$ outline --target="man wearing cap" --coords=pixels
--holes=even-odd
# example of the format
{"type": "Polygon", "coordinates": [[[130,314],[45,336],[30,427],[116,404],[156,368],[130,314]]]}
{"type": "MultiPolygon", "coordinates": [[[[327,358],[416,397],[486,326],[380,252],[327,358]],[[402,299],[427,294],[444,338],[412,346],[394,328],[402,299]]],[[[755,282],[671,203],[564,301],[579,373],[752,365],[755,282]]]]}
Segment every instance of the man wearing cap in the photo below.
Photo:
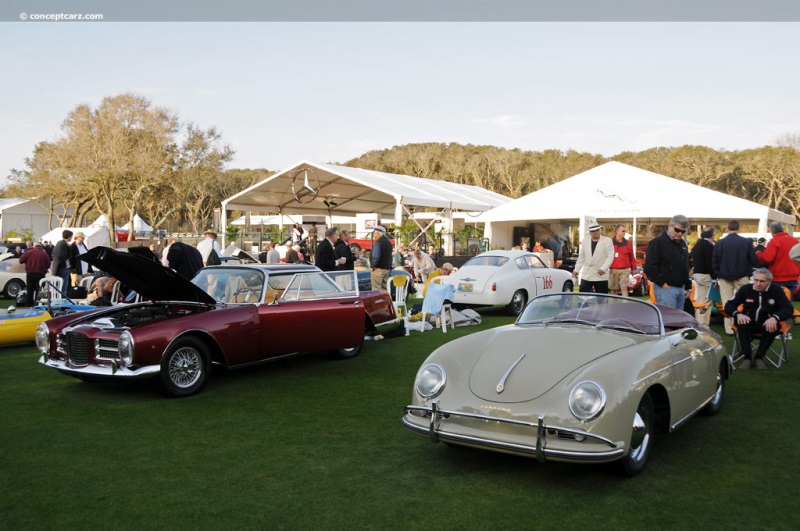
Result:
{"type": "Polygon", "coordinates": [[[685,301],[691,287],[691,281],[689,275],[689,253],[687,245],[683,238],[688,229],[689,224],[688,217],[681,215],[675,215],[670,221],[666,230],[651,240],[647,248],[644,269],[645,274],[653,285],[653,289],[657,304],[663,305],[679,309],[684,309],[685,301]]]}
{"type": "Polygon", "coordinates": [[[79,231],[74,234],[74,240],[70,247],[70,274],[72,286],[78,286],[80,282],[92,269],[87,262],[79,260],[80,255],[84,254],[89,251],[85,243],[85,234],[79,231]]]}
{"type": "Polygon", "coordinates": [[[577,277],[580,273],[580,292],[594,292],[607,294],[609,290],[608,271],[614,257],[614,250],[611,238],[601,235],[601,225],[594,223],[588,227],[590,240],[581,245],[578,258],[572,276],[577,277]]]}
{"type": "Polygon", "coordinates": [[[212,250],[217,253],[217,259],[221,254],[221,249],[219,244],[216,239],[218,234],[210,230],[204,232],[205,239],[197,244],[197,249],[201,255],[203,264],[206,265],[211,254],[212,250]]]}
{"type": "Polygon", "coordinates": [[[39,283],[45,276],[51,264],[51,259],[44,250],[42,243],[36,243],[32,250],[27,251],[20,257],[19,262],[24,265],[26,273],[26,306],[32,307],[37,297],[39,283]]]}
{"type": "Polygon", "coordinates": [[[386,229],[380,225],[376,225],[373,231],[373,245],[370,257],[371,273],[371,286],[373,290],[380,290],[387,291],[387,282],[391,273],[392,263],[392,245],[386,234],[386,229]]]}

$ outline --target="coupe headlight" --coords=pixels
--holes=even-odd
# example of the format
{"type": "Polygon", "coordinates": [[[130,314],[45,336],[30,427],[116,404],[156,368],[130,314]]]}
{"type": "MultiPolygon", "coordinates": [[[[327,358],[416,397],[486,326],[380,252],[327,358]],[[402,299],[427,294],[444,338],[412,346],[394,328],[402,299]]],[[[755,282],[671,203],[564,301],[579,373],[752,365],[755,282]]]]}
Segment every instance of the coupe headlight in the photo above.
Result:
{"type": "Polygon", "coordinates": [[[50,341],[49,330],[48,326],[44,323],[40,323],[37,327],[35,334],[35,342],[37,347],[41,353],[45,355],[49,353],[50,345],[50,341]]]}
{"type": "Polygon", "coordinates": [[[119,360],[122,364],[127,366],[132,364],[134,352],[134,342],[132,337],[128,331],[121,333],[118,345],[119,360]]]}
{"type": "Polygon", "coordinates": [[[570,410],[575,417],[582,421],[589,421],[598,417],[604,409],[606,402],[606,395],[604,389],[597,383],[590,381],[584,381],[577,384],[570,393],[569,400],[569,406],[570,410]]]}
{"type": "Polygon", "coordinates": [[[416,380],[416,390],[418,394],[427,399],[435,398],[442,390],[446,382],[446,372],[442,367],[436,364],[430,364],[423,367],[418,373],[416,380]]]}

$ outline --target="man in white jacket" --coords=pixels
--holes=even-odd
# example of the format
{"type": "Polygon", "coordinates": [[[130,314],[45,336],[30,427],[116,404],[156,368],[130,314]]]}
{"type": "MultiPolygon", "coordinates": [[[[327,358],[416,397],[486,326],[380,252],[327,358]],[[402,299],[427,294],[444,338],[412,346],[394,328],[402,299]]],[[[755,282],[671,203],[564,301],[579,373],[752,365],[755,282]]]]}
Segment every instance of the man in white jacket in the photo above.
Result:
{"type": "Polygon", "coordinates": [[[601,225],[595,223],[589,226],[590,240],[584,242],[580,249],[579,256],[572,276],[577,277],[580,273],[580,292],[608,293],[609,289],[608,282],[608,271],[613,260],[614,250],[611,238],[601,235],[601,225]]]}

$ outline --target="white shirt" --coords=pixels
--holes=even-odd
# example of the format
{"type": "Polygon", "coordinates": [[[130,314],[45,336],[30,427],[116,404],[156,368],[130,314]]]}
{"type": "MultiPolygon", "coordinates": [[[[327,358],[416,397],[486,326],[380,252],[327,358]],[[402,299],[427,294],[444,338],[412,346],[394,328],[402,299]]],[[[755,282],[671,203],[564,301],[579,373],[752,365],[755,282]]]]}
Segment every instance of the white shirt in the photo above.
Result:
{"type": "Polygon", "coordinates": [[[206,263],[210,254],[212,249],[216,251],[218,256],[222,255],[221,254],[221,249],[219,244],[214,238],[210,237],[206,237],[206,239],[202,241],[197,244],[197,249],[201,254],[202,260],[204,264],[206,263]]]}

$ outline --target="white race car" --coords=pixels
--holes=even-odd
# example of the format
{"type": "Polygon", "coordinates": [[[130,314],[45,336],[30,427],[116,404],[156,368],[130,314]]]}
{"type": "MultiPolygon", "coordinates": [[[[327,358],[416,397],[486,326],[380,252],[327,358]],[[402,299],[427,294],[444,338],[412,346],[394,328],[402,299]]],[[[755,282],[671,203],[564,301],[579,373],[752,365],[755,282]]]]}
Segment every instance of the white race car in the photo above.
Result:
{"type": "Polygon", "coordinates": [[[464,306],[482,306],[505,305],[511,315],[519,315],[529,300],[538,295],[557,292],[572,292],[574,287],[572,275],[566,271],[547,267],[546,263],[538,254],[525,251],[508,251],[498,250],[483,253],[472,258],[456,272],[443,278],[443,282],[453,284],[455,288],[454,304],[464,306]]]}

